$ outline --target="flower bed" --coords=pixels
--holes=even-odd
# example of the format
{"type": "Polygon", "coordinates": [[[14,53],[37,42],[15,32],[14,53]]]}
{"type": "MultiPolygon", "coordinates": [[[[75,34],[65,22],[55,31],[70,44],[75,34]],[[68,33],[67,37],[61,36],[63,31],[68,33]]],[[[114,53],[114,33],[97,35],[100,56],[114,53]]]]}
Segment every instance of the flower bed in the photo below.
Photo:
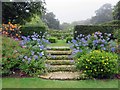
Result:
{"type": "MultiPolygon", "coordinates": [[[[27,37],[23,36],[22,37],[22,42],[21,40],[19,45],[19,42],[12,40],[12,42],[10,37],[8,40],[8,37],[5,38],[7,41],[4,40],[3,42],[3,46],[4,50],[3,48],[2,58],[3,56],[2,60],[3,62],[2,61],[2,66],[3,76],[9,75],[15,73],[16,70],[19,70],[22,74],[22,75],[26,74],[30,76],[36,76],[42,74],[46,72],[45,67],[45,63],[44,63],[46,56],[45,58],[46,43],[49,43],[48,40],[47,40],[43,38],[39,38],[41,37],[37,34],[35,33],[32,35],[27,37]]],[[[3,39],[5,37],[4,35],[3,39]]]]}
{"type": "Polygon", "coordinates": [[[73,55],[74,55],[76,60],[76,64],[78,69],[83,71],[88,77],[89,78],[109,78],[118,73],[117,67],[115,67],[119,65],[117,64],[118,60],[118,54],[117,56],[118,49],[117,51],[118,46],[117,39],[113,38],[113,35],[109,33],[110,34],[106,33],[96,32],[91,35],[90,34],[86,36],[82,34],[79,35],[76,39],[75,41],[73,38],[72,43],[74,44],[70,47],[73,49],[73,55]]]}

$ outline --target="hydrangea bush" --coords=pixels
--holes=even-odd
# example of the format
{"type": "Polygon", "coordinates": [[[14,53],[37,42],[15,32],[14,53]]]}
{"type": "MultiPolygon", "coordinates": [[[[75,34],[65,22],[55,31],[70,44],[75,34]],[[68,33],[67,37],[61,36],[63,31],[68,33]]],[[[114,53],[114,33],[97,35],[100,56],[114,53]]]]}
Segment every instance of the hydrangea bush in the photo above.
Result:
{"type": "Polygon", "coordinates": [[[116,74],[117,68],[116,69],[117,63],[118,57],[117,57],[118,55],[116,54],[118,50],[117,51],[118,42],[117,44],[117,40],[118,39],[114,38],[113,34],[104,33],[98,32],[96,32],[91,35],[90,34],[86,36],[82,34],[80,34],[77,38],[72,40],[73,45],[71,47],[73,50],[72,54],[73,54],[74,57],[75,55],[76,64],[78,69],[83,71],[89,78],[108,78],[114,74],[116,74]]]}
{"type": "Polygon", "coordinates": [[[45,65],[45,63],[44,62],[46,58],[45,53],[46,48],[46,44],[50,42],[44,38],[40,38],[40,36],[36,33],[35,33],[32,35],[27,37],[23,36],[22,35],[22,40],[20,41],[15,41],[15,40],[5,36],[3,37],[3,41],[2,46],[3,44],[2,57],[2,74],[3,76],[12,74],[16,72],[17,71],[21,72],[20,73],[20,77],[21,75],[25,75],[36,76],[42,74],[46,72],[45,65]]]}
{"type": "Polygon", "coordinates": [[[30,75],[36,75],[45,73],[45,64],[44,62],[46,58],[45,56],[46,44],[50,42],[49,41],[43,38],[39,38],[41,37],[36,33],[33,34],[33,35],[25,37],[26,36],[22,36],[22,40],[23,39],[20,43],[20,46],[23,48],[29,49],[30,53],[29,51],[29,54],[25,55],[20,55],[19,59],[20,59],[24,62],[20,65],[20,69],[30,75]]]}
{"type": "Polygon", "coordinates": [[[91,35],[90,34],[86,36],[85,36],[81,34],[77,37],[77,40],[73,39],[72,41],[73,45],[71,48],[75,48],[73,50],[73,54],[75,54],[79,52],[79,53],[83,53],[84,52],[88,53],[93,50],[103,50],[109,52],[116,52],[117,48],[116,49],[117,43],[117,41],[113,40],[113,35],[111,34],[104,33],[104,34],[100,32],[96,32],[91,35]]]}

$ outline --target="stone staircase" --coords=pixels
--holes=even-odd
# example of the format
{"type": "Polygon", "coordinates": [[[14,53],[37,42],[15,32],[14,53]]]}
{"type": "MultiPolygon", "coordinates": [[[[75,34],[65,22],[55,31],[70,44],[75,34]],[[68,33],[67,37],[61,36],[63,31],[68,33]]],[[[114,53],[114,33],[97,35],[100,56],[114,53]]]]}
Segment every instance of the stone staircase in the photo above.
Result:
{"type": "Polygon", "coordinates": [[[42,75],[39,77],[46,79],[65,80],[79,79],[80,74],[81,73],[77,71],[75,65],[74,66],[75,62],[75,60],[74,62],[72,55],[71,57],[72,52],[69,47],[48,47],[46,52],[47,54],[46,67],[48,71],[48,73],[44,75],[42,75]]]}

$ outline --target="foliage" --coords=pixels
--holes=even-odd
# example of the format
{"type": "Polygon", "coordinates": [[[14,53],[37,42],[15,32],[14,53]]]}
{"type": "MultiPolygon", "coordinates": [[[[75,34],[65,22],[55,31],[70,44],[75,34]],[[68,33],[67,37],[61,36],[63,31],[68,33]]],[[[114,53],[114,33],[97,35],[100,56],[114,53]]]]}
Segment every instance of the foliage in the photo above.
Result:
{"type": "Polygon", "coordinates": [[[3,73],[2,71],[3,76],[13,74],[13,72],[16,72],[16,70],[19,70],[24,73],[31,76],[34,76],[45,73],[46,72],[45,67],[45,62],[44,64],[45,56],[45,52],[44,52],[46,49],[46,43],[49,43],[48,40],[44,39],[45,38],[40,38],[40,36],[38,34],[34,33],[35,34],[27,37],[23,36],[22,37],[23,40],[19,42],[5,36],[3,36],[3,40],[2,47],[3,45],[2,56],[2,69],[3,73]]]}
{"type": "Polygon", "coordinates": [[[77,25],[76,27],[75,25],[74,32],[74,37],[75,39],[78,35],[82,34],[86,35],[91,34],[95,32],[99,31],[103,33],[113,33],[115,29],[116,29],[120,28],[120,26],[112,26],[108,25],[108,26],[94,25],[93,26],[91,25],[77,25]]]}
{"type": "Polygon", "coordinates": [[[72,25],[69,23],[63,22],[65,23],[63,23],[60,25],[60,29],[64,30],[69,29],[72,25]]]}
{"type": "Polygon", "coordinates": [[[85,55],[84,55],[80,58],[78,59],[77,66],[80,70],[84,70],[82,71],[87,75],[89,76],[87,77],[94,78],[109,78],[118,72],[117,71],[118,66],[117,68],[118,64],[117,66],[118,55],[116,54],[111,53],[103,51],[95,50],[90,53],[85,55]]]}
{"type": "Polygon", "coordinates": [[[68,37],[73,37],[73,30],[72,29],[64,30],[57,30],[49,29],[48,32],[49,36],[56,37],[58,39],[66,39],[68,37]]]}
{"type": "Polygon", "coordinates": [[[59,20],[55,18],[55,16],[53,12],[48,12],[50,13],[47,13],[42,16],[43,20],[43,22],[45,22],[50,29],[60,29],[59,24],[60,26],[60,24],[59,20]]]}
{"type": "Polygon", "coordinates": [[[16,24],[11,24],[9,21],[8,24],[2,24],[2,34],[6,35],[10,37],[19,38],[20,40],[20,33],[21,33],[19,29],[21,27],[16,24]]]}
{"type": "Polygon", "coordinates": [[[20,59],[19,61],[18,58],[19,56],[23,54],[23,55],[29,53],[29,50],[28,49],[24,49],[19,46],[19,42],[14,40],[15,39],[8,38],[10,37],[3,36],[2,39],[2,75],[4,76],[12,74],[16,69],[19,69],[19,66],[21,63],[20,59]]]}
{"type": "Polygon", "coordinates": [[[47,28],[46,24],[42,21],[41,16],[34,14],[33,17],[32,17],[30,22],[26,22],[25,26],[35,26],[46,27],[47,28]]]}
{"type": "Polygon", "coordinates": [[[117,4],[114,8],[113,16],[115,20],[120,20],[120,2],[119,0],[117,4]]]}
{"type": "Polygon", "coordinates": [[[67,43],[71,42],[73,38],[71,37],[67,37],[66,39],[66,43],[67,43]]]}
{"type": "Polygon", "coordinates": [[[77,40],[72,39],[74,40],[72,40],[73,46],[74,50],[73,48],[73,53],[76,54],[78,52],[83,52],[84,50],[90,52],[92,50],[104,50],[110,52],[116,52],[117,48],[117,41],[115,41],[112,34],[103,33],[99,32],[96,32],[91,35],[90,34],[86,36],[82,34],[81,34],[76,38],[77,40]]]}
{"type": "Polygon", "coordinates": [[[113,33],[115,33],[115,37],[118,39],[118,43],[120,43],[120,29],[118,29],[113,33]]]}
{"type": "Polygon", "coordinates": [[[96,15],[95,16],[91,18],[91,23],[94,24],[102,23],[107,22],[113,20],[112,9],[112,5],[108,3],[105,4],[99,8],[99,9],[95,11],[96,15]]]}
{"type": "Polygon", "coordinates": [[[32,25],[32,26],[29,24],[26,25],[20,28],[21,32],[21,35],[24,36],[28,36],[33,34],[34,32],[39,34],[41,37],[45,34],[46,34],[46,29],[43,25],[43,27],[36,25],[32,25]]]}
{"type": "Polygon", "coordinates": [[[55,37],[51,37],[48,39],[50,43],[56,43],[57,42],[57,38],[55,37]]]}
{"type": "Polygon", "coordinates": [[[103,25],[120,25],[120,20],[112,20],[112,21],[100,24],[103,25]]]}
{"type": "Polygon", "coordinates": [[[36,33],[35,33],[32,35],[27,37],[23,36],[22,39],[23,37],[23,41],[20,42],[20,46],[24,48],[26,48],[30,50],[28,55],[20,55],[19,59],[20,59],[24,62],[20,65],[20,69],[24,72],[32,76],[35,75],[37,75],[45,73],[45,66],[44,62],[45,58],[46,43],[49,43],[48,40],[47,40],[43,38],[41,40],[41,36],[40,36],[36,33]]]}
{"type": "Polygon", "coordinates": [[[40,2],[30,2],[32,1],[28,2],[27,1],[25,2],[2,2],[2,22],[4,23],[8,23],[9,21],[13,23],[24,24],[25,24],[26,21],[30,21],[32,16],[33,16],[33,14],[41,15],[45,10],[44,5],[44,1],[40,0],[38,1],[40,2]]]}

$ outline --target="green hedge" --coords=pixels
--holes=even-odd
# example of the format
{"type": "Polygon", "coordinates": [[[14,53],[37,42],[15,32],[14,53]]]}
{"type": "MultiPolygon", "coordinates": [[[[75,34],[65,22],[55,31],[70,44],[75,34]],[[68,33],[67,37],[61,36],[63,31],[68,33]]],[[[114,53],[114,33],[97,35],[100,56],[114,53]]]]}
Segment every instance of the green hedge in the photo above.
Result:
{"type": "Polygon", "coordinates": [[[57,42],[57,38],[55,37],[51,37],[48,39],[50,43],[56,43],[57,42]]]}
{"type": "Polygon", "coordinates": [[[120,20],[115,20],[108,22],[100,24],[103,25],[120,25],[120,20]]]}
{"type": "Polygon", "coordinates": [[[21,35],[24,36],[32,35],[34,32],[38,34],[42,37],[45,32],[46,32],[46,28],[45,27],[35,26],[24,26],[20,28],[21,32],[21,35]]]}
{"type": "Polygon", "coordinates": [[[106,25],[107,26],[97,25],[93,26],[95,25],[78,25],[74,27],[74,37],[75,39],[78,35],[82,34],[86,35],[91,34],[95,32],[99,31],[103,33],[114,33],[115,28],[116,29],[119,29],[120,27],[120,26],[116,26],[118,25],[114,26],[106,25]]]}

